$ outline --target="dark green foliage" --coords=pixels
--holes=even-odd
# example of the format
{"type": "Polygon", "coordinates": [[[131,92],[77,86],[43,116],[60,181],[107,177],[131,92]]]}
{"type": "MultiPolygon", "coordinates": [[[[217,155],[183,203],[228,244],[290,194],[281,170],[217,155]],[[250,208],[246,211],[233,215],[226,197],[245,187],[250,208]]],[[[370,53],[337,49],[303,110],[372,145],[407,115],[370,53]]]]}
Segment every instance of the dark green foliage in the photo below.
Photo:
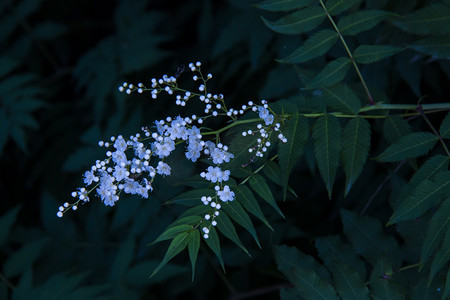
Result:
{"type": "MultiPolygon", "coordinates": [[[[244,299],[251,295],[263,299],[448,299],[450,294],[450,197],[449,145],[450,133],[449,95],[450,63],[450,0],[373,0],[155,1],[123,0],[112,2],[33,0],[0,1],[0,299],[244,299]],[[154,131],[153,122],[171,116],[201,115],[205,105],[191,102],[185,107],[175,106],[171,97],[162,96],[155,101],[146,94],[122,95],[116,90],[123,81],[149,84],[150,78],[175,75],[182,65],[201,60],[203,71],[214,74],[208,82],[208,92],[224,94],[227,107],[239,109],[242,105],[267,99],[281,130],[270,137],[271,146],[261,159],[247,150],[257,145],[258,135],[240,135],[257,123],[234,125],[220,116],[205,123],[202,132],[230,126],[230,130],[207,136],[228,145],[235,158],[219,167],[232,173],[227,183],[236,195],[234,201],[223,203],[216,226],[204,218],[215,210],[199,201],[202,196],[215,196],[214,185],[199,176],[212,162],[201,158],[195,164],[184,159],[185,144],[168,160],[174,175],[154,180],[149,198],[122,197],[113,208],[106,207],[95,198],[62,219],[55,217],[59,205],[70,200],[70,192],[83,182],[82,175],[98,159],[103,159],[106,148],[97,148],[97,142],[119,134],[127,137],[145,126],[154,131]],[[280,131],[288,142],[280,143],[276,136],[280,131]],[[209,239],[204,239],[203,226],[209,228],[209,239]]],[[[177,74],[179,87],[193,90],[197,87],[188,71],[177,74]]],[[[250,120],[258,115],[250,112],[237,116],[239,120],[250,120]]]]}

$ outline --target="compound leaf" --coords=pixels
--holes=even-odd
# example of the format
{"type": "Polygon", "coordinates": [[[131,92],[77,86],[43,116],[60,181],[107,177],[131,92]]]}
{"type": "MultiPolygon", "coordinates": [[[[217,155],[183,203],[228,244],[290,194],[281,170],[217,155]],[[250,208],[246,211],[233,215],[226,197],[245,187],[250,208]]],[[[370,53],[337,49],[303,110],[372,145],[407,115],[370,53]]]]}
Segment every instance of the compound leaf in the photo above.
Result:
{"type": "Polygon", "coordinates": [[[222,208],[233,220],[245,228],[252,236],[259,247],[261,248],[261,246],[255,229],[250,218],[243,208],[242,207],[237,201],[229,201],[225,203],[223,203],[222,208]]]}
{"type": "Polygon", "coordinates": [[[407,135],[411,133],[411,129],[409,123],[400,116],[398,115],[391,115],[393,116],[388,116],[385,120],[383,124],[383,129],[384,137],[391,143],[396,143],[402,137],[407,135]]]}
{"type": "Polygon", "coordinates": [[[433,56],[433,57],[443,59],[450,59],[450,34],[443,36],[433,36],[424,38],[413,43],[410,47],[418,52],[433,56]]]}
{"type": "Polygon", "coordinates": [[[360,3],[362,1],[360,0],[328,0],[326,3],[326,7],[328,12],[332,15],[337,15],[360,3]]]}
{"type": "Polygon", "coordinates": [[[450,139],[450,111],[446,116],[442,122],[440,127],[440,131],[439,131],[442,138],[450,139]]]}
{"type": "Polygon", "coordinates": [[[248,255],[250,255],[248,251],[242,243],[237,233],[233,224],[226,214],[226,213],[222,212],[219,216],[216,217],[218,230],[226,237],[232,241],[237,245],[248,255]]]}
{"type": "Polygon", "coordinates": [[[194,280],[194,278],[196,262],[200,246],[200,234],[198,230],[196,230],[192,232],[192,238],[189,240],[188,245],[188,251],[191,263],[192,269],[192,280],[194,280]]]}
{"type": "Polygon", "coordinates": [[[291,271],[293,280],[293,283],[302,296],[306,297],[308,299],[338,300],[339,298],[334,289],[329,283],[322,280],[313,270],[309,270],[301,268],[294,267],[291,271]]]}
{"type": "Polygon", "coordinates": [[[338,84],[334,86],[329,88],[324,88],[324,95],[322,96],[325,100],[327,104],[330,108],[338,112],[353,114],[357,114],[361,107],[361,102],[355,92],[345,84],[338,84]]]}

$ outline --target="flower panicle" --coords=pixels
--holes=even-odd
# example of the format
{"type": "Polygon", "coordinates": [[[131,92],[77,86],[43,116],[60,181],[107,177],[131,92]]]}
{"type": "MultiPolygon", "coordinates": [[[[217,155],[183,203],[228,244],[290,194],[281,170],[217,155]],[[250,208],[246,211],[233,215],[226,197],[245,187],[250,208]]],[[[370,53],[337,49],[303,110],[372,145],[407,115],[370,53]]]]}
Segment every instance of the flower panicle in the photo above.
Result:
{"type": "MultiPolygon", "coordinates": [[[[256,112],[262,123],[256,125],[256,129],[243,132],[242,136],[259,134],[257,141],[257,146],[248,149],[249,153],[255,151],[256,157],[263,157],[263,153],[267,152],[271,145],[270,138],[274,132],[280,131],[280,123],[274,123],[277,118],[270,110],[266,101],[262,100],[261,105],[257,105],[250,101],[239,109],[227,108],[222,94],[212,94],[207,91],[206,82],[212,78],[212,74],[202,75],[200,62],[188,64],[189,70],[193,72],[193,80],[200,83],[196,92],[188,91],[178,87],[177,79],[182,71],[178,70],[175,76],[163,75],[161,79],[152,78],[148,88],[142,83],[135,84],[124,83],[119,87],[119,91],[129,94],[133,92],[150,92],[151,98],[157,99],[159,94],[163,92],[175,96],[175,104],[185,107],[189,100],[196,98],[205,104],[204,114],[194,115],[187,117],[167,117],[162,120],[155,121],[151,131],[148,127],[141,128],[141,132],[126,138],[120,135],[116,137],[112,136],[108,141],[99,141],[98,146],[106,148],[106,159],[98,160],[83,174],[85,187],[79,188],[70,195],[76,200],[72,203],[66,202],[60,206],[56,216],[61,217],[70,210],[76,210],[79,205],[89,202],[94,192],[106,206],[114,206],[119,199],[122,193],[139,195],[144,198],[148,198],[148,194],[153,190],[153,182],[157,176],[170,176],[173,170],[166,160],[179,144],[185,143],[185,158],[195,163],[203,154],[213,162],[200,176],[211,183],[215,192],[214,196],[204,196],[199,199],[205,205],[210,206],[211,210],[201,220],[204,239],[208,238],[211,227],[217,225],[216,217],[220,214],[221,203],[235,200],[235,194],[227,183],[230,177],[230,170],[223,170],[222,164],[230,162],[234,157],[227,146],[221,143],[218,135],[212,140],[204,140],[205,136],[212,135],[207,132],[202,132],[202,125],[207,118],[222,116],[229,117],[232,121],[237,123],[237,117],[249,111],[256,112]]],[[[277,138],[286,143],[286,138],[280,132],[277,138]]]]}

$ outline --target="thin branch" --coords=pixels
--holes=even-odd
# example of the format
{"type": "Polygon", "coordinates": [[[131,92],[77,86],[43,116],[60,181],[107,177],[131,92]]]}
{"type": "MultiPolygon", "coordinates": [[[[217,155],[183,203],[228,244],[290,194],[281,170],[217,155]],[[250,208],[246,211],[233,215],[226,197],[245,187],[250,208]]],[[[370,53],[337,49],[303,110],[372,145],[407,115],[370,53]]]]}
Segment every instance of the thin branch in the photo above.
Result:
{"type": "Polygon", "coordinates": [[[327,16],[335,30],[337,32],[342,43],[345,48],[348,55],[353,65],[362,84],[365,90],[369,100],[370,105],[374,105],[375,103],[372,96],[358,67],[348,46],[336,25],[333,19],[326,8],[322,0],[319,0],[321,4],[327,15],[327,16]]]}
{"type": "Polygon", "coordinates": [[[384,180],[378,187],[376,191],[375,191],[367,202],[365,206],[361,212],[360,215],[362,215],[365,213],[372,201],[377,195],[381,190],[385,183],[391,178],[392,174],[397,173],[400,168],[404,165],[406,161],[402,161],[402,162],[398,164],[398,165],[392,173],[388,174],[388,175],[384,180]]]}
{"type": "Polygon", "coordinates": [[[15,286],[3,275],[4,274],[0,272],[0,280],[4,282],[9,288],[13,290],[14,288],[15,290],[15,286]]]}

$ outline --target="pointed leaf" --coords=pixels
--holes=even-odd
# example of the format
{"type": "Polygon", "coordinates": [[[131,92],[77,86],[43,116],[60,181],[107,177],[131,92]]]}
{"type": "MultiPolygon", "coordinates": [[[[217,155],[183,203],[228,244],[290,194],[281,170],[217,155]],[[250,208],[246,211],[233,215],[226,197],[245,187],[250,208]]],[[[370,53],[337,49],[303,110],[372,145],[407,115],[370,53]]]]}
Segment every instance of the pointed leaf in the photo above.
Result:
{"type": "Polygon", "coordinates": [[[362,1],[360,0],[328,0],[326,3],[326,7],[329,13],[334,16],[339,14],[360,3],[362,1]]]}
{"type": "Polygon", "coordinates": [[[320,264],[312,257],[303,253],[294,247],[290,247],[285,245],[281,245],[273,247],[276,262],[277,264],[277,268],[292,282],[294,281],[292,271],[291,273],[292,268],[311,269],[315,271],[319,276],[323,280],[328,283],[332,282],[331,281],[330,274],[324,266],[320,264]]]}
{"type": "Polygon", "coordinates": [[[450,198],[447,199],[440,207],[430,221],[427,232],[425,240],[422,247],[421,256],[421,264],[423,265],[443,239],[446,233],[450,228],[450,198]]]}
{"type": "Polygon", "coordinates": [[[324,88],[324,93],[322,97],[326,102],[327,106],[334,110],[338,112],[353,114],[358,114],[361,107],[361,102],[355,92],[345,84],[338,84],[329,88],[324,88]]]}
{"type": "Polygon", "coordinates": [[[335,179],[335,176],[339,162],[339,156],[341,148],[341,138],[342,130],[336,117],[327,114],[317,119],[314,125],[312,137],[313,137],[315,148],[315,155],[318,167],[326,186],[328,192],[328,196],[331,198],[333,184],[335,179]]]}
{"type": "Polygon", "coordinates": [[[42,250],[45,245],[49,240],[49,238],[43,238],[34,242],[29,242],[18,250],[13,253],[3,264],[3,274],[8,278],[14,277],[20,274],[30,267],[38,258],[42,250]]]}
{"type": "Polygon", "coordinates": [[[450,6],[443,4],[432,4],[432,5],[425,7],[403,17],[396,23],[399,27],[408,32],[415,34],[419,34],[428,35],[428,34],[435,35],[447,34],[450,33],[450,29],[448,25],[450,21],[450,6]]]}
{"type": "Polygon", "coordinates": [[[416,132],[403,137],[395,144],[390,146],[382,153],[376,159],[382,162],[395,162],[403,160],[409,158],[413,158],[425,155],[434,147],[439,138],[433,134],[428,132],[416,132]]]}
{"type": "Polygon", "coordinates": [[[440,129],[440,134],[442,138],[450,139],[450,112],[449,112],[444,119],[441,124],[440,129]]]}
{"type": "Polygon", "coordinates": [[[236,197],[236,201],[238,201],[247,211],[251,213],[262,221],[267,226],[273,231],[273,229],[265,217],[258,203],[250,189],[245,185],[239,185],[234,189],[236,197]]]}
{"type": "Polygon", "coordinates": [[[428,282],[431,283],[438,272],[446,265],[447,265],[450,260],[450,230],[447,230],[446,235],[442,244],[442,247],[439,249],[434,257],[431,267],[430,272],[429,278],[428,282]]]}
{"type": "Polygon", "coordinates": [[[215,192],[211,189],[197,189],[195,190],[191,190],[183,193],[166,202],[166,204],[179,204],[189,206],[193,206],[202,202],[200,200],[202,196],[214,196],[215,192]]]}
{"type": "Polygon", "coordinates": [[[162,268],[174,257],[178,254],[185,249],[190,239],[192,239],[193,235],[192,231],[190,232],[183,232],[178,235],[172,240],[163,259],[153,272],[150,277],[151,278],[152,277],[162,268]]]}
{"type": "Polygon", "coordinates": [[[197,215],[190,215],[192,216],[187,216],[180,218],[179,218],[170,225],[170,227],[174,227],[178,225],[195,225],[201,222],[203,218],[204,217],[197,215]]]}
{"type": "Polygon", "coordinates": [[[324,281],[312,270],[303,269],[294,267],[291,271],[292,272],[293,282],[296,288],[298,289],[302,296],[308,299],[338,300],[339,298],[336,293],[333,287],[328,283],[324,281]]]}
{"type": "Polygon", "coordinates": [[[391,264],[384,258],[380,258],[374,266],[370,279],[369,286],[370,284],[371,295],[374,300],[404,300],[405,298],[404,292],[400,286],[392,280],[391,276],[393,272],[391,264]]]}
{"type": "Polygon", "coordinates": [[[17,206],[5,213],[0,217],[0,246],[1,246],[5,243],[7,239],[11,229],[16,219],[21,206],[17,204],[17,206]]]}
{"type": "Polygon", "coordinates": [[[365,64],[369,64],[383,59],[394,55],[402,51],[402,48],[395,47],[387,45],[361,45],[354,51],[353,56],[357,63],[365,64]]]}
{"type": "Polygon", "coordinates": [[[347,194],[360,174],[366,161],[370,147],[370,125],[364,118],[358,117],[350,121],[349,121],[344,129],[342,148],[342,163],[344,171],[346,175],[346,185],[345,194],[347,194]]]}
{"type": "Polygon", "coordinates": [[[356,254],[352,246],[348,243],[344,243],[342,238],[338,235],[333,236],[321,237],[316,238],[316,242],[315,245],[318,252],[319,257],[324,263],[327,268],[331,269],[334,262],[340,262],[348,265],[353,267],[358,273],[360,277],[365,278],[366,274],[365,264],[363,260],[356,254]]]}
{"type": "Polygon", "coordinates": [[[243,208],[242,207],[237,201],[229,201],[224,203],[223,202],[222,208],[233,220],[245,228],[252,236],[259,247],[261,248],[260,243],[258,238],[254,227],[250,218],[243,208]]]}
{"type": "Polygon", "coordinates": [[[192,269],[192,281],[194,280],[196,261],[200,246],[200,234],[198,230],[196,230],[192,232],[192,238],[189,240],[188,245],[188,251],[191,263],[192,269]]]}
{"type": "Polygon", "coordinates": [[[130,235],[121,245],[117,252],[110,271],[109,276],[110,280],[116,282],[120,281],[122,277],[123,277],[130,266],[133,260],[135,252],[135,245],[136,241],[133,235],[130,235]]]}
{"type": "Polygon", "coordinates": [[[312,81],[307,84],[306,89],[314,89],[332,86],[333,85],[343,80],[345,77],[351,65],[350,59],[345,57],[341,57],[328,63],[325,67],[312,81]]]}
{"type": "Polygon", "coordinates": [[[342,35],[355,35],[361,32],[366,31],[374,27],[389,16],[394,15],[391,13],[386,11],[376,10],[368,10],[366,11],[359,11],[353,14],[348,15],[342,18],[338,23],[338,29],[342,35]]]}
{"type": "Polygon", "coordinates": [[[428,179],[432,178],[438,173],[442,171],[448,170],[450,160],[447,156],[441,155],[435,155],[427,160],[411,178],[408,184],[414,187],[416,187],[422,182],[428,179]]]}
{"type": "Polygon", "coordinates": [[[149,244],[150,245],[166,240],[172,239],[173,238],[181,233],[189,231],[193,229],[193,225],[182,224],[180,225],[172,226],[172,225],[163,232],[156,240],[149,244]]]}
{"type": "Polygon", "coordinates": [[[287,142],[283,144],[280,143],[278,150],[279,163],[281,171],[281,181],[283,189],[283,199],[285,199],[289,176],[294,166],[298,161],[302,154],[309,136],[309,124],[305,117],[301,116],[297,113],[291,116],[293,117],[285,122],[287,123],[283,132],[287,140],[287,142]]]}
{"type": "Polygon", "coordinates": [[[450,59],[450,34],[443,36],[433,36],[422,39],[413,43],[410,47],[418,52],[433,56],[433,57],[443,59],[450,59]]]}
{"type": "Polygon", "coordinates": [[[304,7],[308,5],[313,1],[311,0],[265,0],[265,1],[258,3],[255,5],[257,8],[269,11],[286,11],[303,8],[304,7]]]}
{"type": "Polygon", "coordinates": [[[215,253],[224,272],[225,274],[225,268],[221,252],[220,243],[220,241],[217,233],[214,227],[211,227],[209,232],[209,236],[205,241],[209,248],[215,253]]]}
{"type": "Polygon", "coordinates": [[[442,299],[448,299],[446,298],[450,297],[450,268],[449,268],[446,276],[446,280],[445,287],[442,299]]]}
{"type": "Polygon", "coordinates": [[[341,262],[335,262],[333,265],[333,274],[335,286],[340,296],[344,299],[349,299],[361,300],[365,299],[370,300],[369,291],[362,277],[353,268],[348,265],[341,262]]]}
{"type": "Polygon", "coordinates": [[[400,222],[400,221],[411,220],[424,214],[431,206],[435,205],[441,193],[440,190],[436,184],[428,180],[425,180],[418,186],[414,194],[407,198],[394,212],[387,225],[391,225],[400,222]]]}
{"type": "Polygon", "coordinates": [[[408,122],[398,115],[391,115],[393,116],[388,116],[385,120],[383,126],[383,132],[386,139],[391,143],[397,143],[400,138],[409,134],[412,132],[408,122]]]}
{"type": "Polygon", "coordinates": [[[382,230],[383,227],[381,223],[378,219],[366,216],[361,216],[357,213],[345,210],[341,210],[341,217],[344,227],[344,233],[351,241],[357,253],[358,253],[368,260],[373,263],[382,255],[392,258],[392,261],[397,261],[401,260],[401,255],[402,253],[399,248],[397,241],[391,236],[385,235],[382,230]]]}
{"type": "Polygon", "coordinates": [[[314,34],[304,42],[304,44],[295,50],[289,55],[283,59],[278,60],[279,62],[284,63],[302,63],[325,54],[336,42],[338,39],[338,34],[333,30],[328,29],[324,29],[314,34]]]}
{"type": "Polygon", "coordinates": [[[232,241],[238,246],[247,254],[249,255],[248,251],[242,243],[237,233],[233,224],[226,214],[226,213],[222,212],[219,216],[216,217],[217,223],[217,229],[226,237],[232,241]]]}
{"type": "Polygon", "coordinates": [[[249,179],[249,183],[252,189],[264,200],[270,205],[284,218],[284,216],[274,198],[270,189],[265,180],[261,175],[257,174],[253,174],[249,179]]]}
{"type": "Polygon", "coordinates": [[[318,6],[314,6],[299,10],[276,21],[269,21],[262,17],[262,19],[267,26],[274,31],[279,33],[295,35],[307,32],[312,30],[316,27],[322,23],[326,16],[325,10],[318,6]]]}

